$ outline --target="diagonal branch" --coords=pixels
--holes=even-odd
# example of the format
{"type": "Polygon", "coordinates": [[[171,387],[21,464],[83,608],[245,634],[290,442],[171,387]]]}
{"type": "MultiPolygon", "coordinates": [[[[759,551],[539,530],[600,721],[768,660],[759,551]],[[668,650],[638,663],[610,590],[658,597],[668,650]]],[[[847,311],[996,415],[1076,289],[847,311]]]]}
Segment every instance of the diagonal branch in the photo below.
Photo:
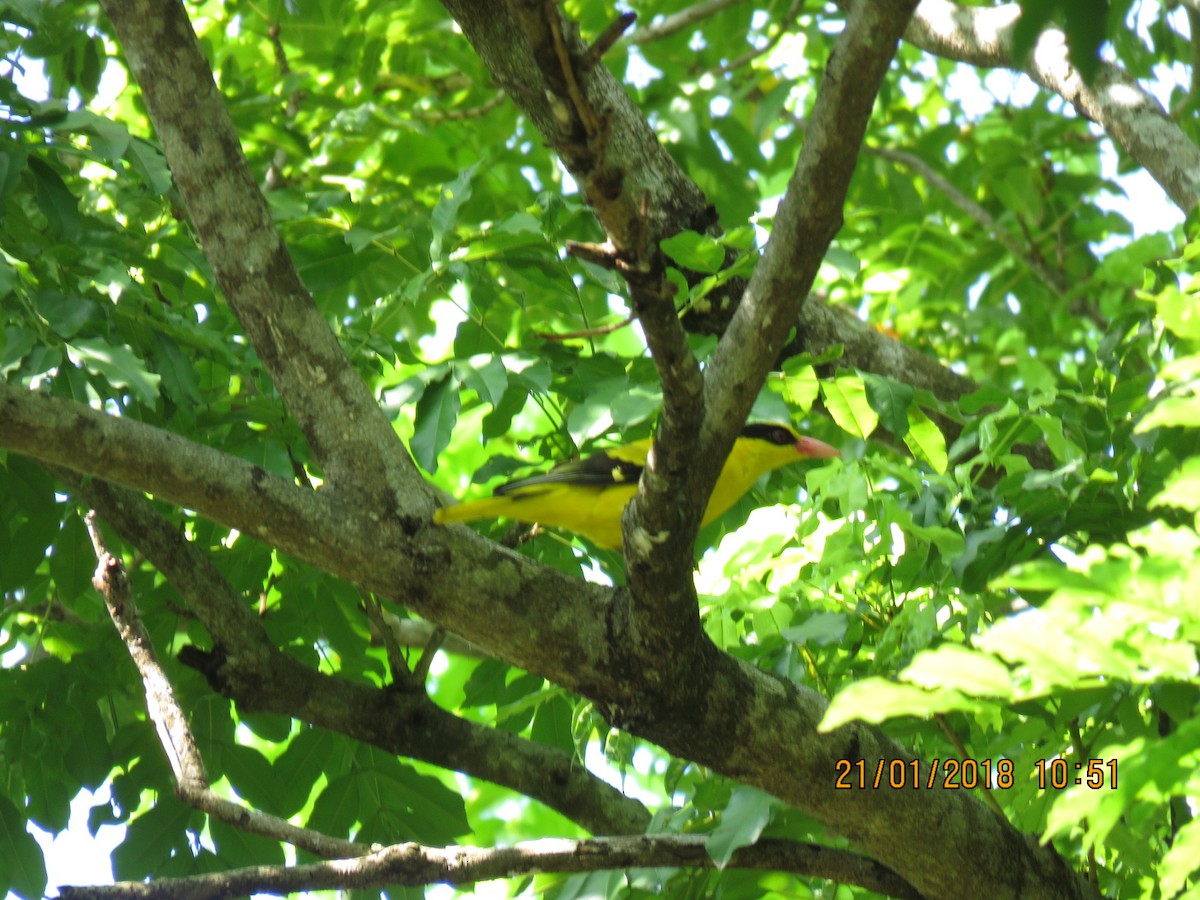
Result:
{"type": "MultiPolygon", "coordinates": [[[[505,659],[586,696],[614,714],[611,720],[679,755],[767,791],[816,818],[931,896],[987,896],[1005,900],[1090,896],[1053,850],[1023,837],[963,790],[847,791],[835,788],[838,760],[911,762],[912,756],[878,729],[855,723],[825,735],[817,731],[826,702],[809,687],[782,681],[711,647],[691,690],[695,705],[660,704],[662,663],[630,637],[627,605],[614,603],[612,590],[571,579],[475,537],[448,530],[428,529],[416,540],[380,539],[378,526],[367,513],[275,479],[304,499],[301,521],[285,525],[290,507],[263,494],[262,509],[253,501],[244,521],[226,522],[262,539],[290,538],[284,550],[379,595],[400,598],[429,620],[452,622],[456,633],[505,659]],[[1011,890],[1011,871],[1038,872],[1038,884],[1011,890]],[[911,854],[907,848],[918,843],[939,848],[935,854],[911,854]]],[[[179,439],[131,452],[145,426],[123,419],[115,420],[65,400],[38,397],[0,383],[0,444],[32,457],[102,475],[108,466],[122,467],[131,484],[147,488],[126,460],[138,458],[158,466],[156,457],[187,444],[179,439]]],[[[273,478],[239,460],[225,460],[229,472],[199,472],[212,483],[197,481],[180,489],[182,501],[207,516],[214,506],[231,508],[225,496],[238,484],[254,490],[253,473],[273,478]]],[[[320,701],[330,718],[345,714],[338,681],[320,701]]],[[[398,708],[365,700],[374,721],[385,724],[398,708]]]]}
{"type": "MultiPolygon", "coordinates": [[[[610,639],[605,617],[610,593],[602,587],[586,584],[463,532],[430,527],[410,539],[391,521],[378,521],[371,510],[346,501],[333,491],[309,491],[254,465],[133,420],[106,415],[74,402],[0,382],[0,446],[43,462],[143,491],[258,539],[365,590],[386,597],[403,597],[407,605],[428,619],[450,625],[456,633],[513,664],[545,675],[570,690],[612,679],[600,659],[581,667],[580,646],[591,656],[610,639]],[[474,573],[500,570],[504,577],[479,580],[474,573]],[[573,616],[561,616],[564,598],[570,598],[573,616]]],[[[237,619],[226,624],[229,645],[237,645],[237,619]]]]}
{"type": "Polygon", "coordinates": [[[701,0],[644,27],[638,28],[620,43],[629,44],[638,44],[649,43],[664,39],[682,30],[696,25],[700,22],[717,14],[727,8],[746,1],[744,0],[701,0]]]}
{"type": "Polygon", "coordinates": [[[98,562],[92,584],[103,598],[115,626],[143,680],[147,710],[172,769],[177,797],[190,806],[236,828],[277,841],[285,841],[327,859],[361,855],[369,851],[368,847],[295,826],[284,820],[222,797],[212,790],[186,715],[176,699],[173,687],[159,661],[134,599],[123,563],[109,552],[96,522],[96,512],[90,511],[84,518],[98,562]]]}
{"type": "Polygon", "coordinates": [[[1071,102],[1082,116],[1097,123],[1129,156],[1148,171],[1183,212],[1191,211],[1200,201],[1200,149],[1133,76],[1120,67],[1104,60],[1098,61],[1094,84],[1086,84],[1068,61],[1065,35],[1057,26],[1042,30],[1027,60],[1018,60],[1014,54],[1013,39],[1021,8],[1016,2],[996,7],[966,7],[944,0],[922,0],[904,39],[929,53],[982,67],[1003,67],[1026,73],[1034,82],[1071,102]]]}
{"type": "MultiPolygon", "coordinates": [[[[191,647],[180,653],[181,661],[201,670],[219,693],[235,700],[243,711],[267,711],[296,718],[387,750],[507,787],[539,801],[596,833],[641,833],[650,820],[645,807],[591,774],[561,750],[454,716],[437,705],[413,678],[389,690],[354,684],[315,671],[273,647],[262,626],[203,553],[163,521],[144,500],[100,481],[72,486],[130,544],[137,547],[174,586],[213,635],[217,646],[208,654],[191,647]]],[[[241,809],[208,792],[199,757],[194,751],[174,754],[192,763],[190,779],[178,774],[182,799],[223,818],[241,809]]],[[[186,721],[179,712],[163,675],[153,683],[166,685],[167,695],[150,698],[167,719],[186,728],[186,721]]],[[[321,856],[359,855],[366,849],[342,841],[336,853],[316,851],[321,856]]],[[[173,736],[169,746],[189,747],[190,735],[173,736]]],[[[123,607],[125,616],[137,616],[131,602],[123,607]]],[[[286,833],[267,835],[292,841],[286,833]]],[[[241,814],[229,820],[240,828],[241,814]]]]}
{"type": "Polygon", "coordinates": [[[376,508],[396,514],[400,495],[416,517],[405,524],[412,530],[432,511],[426,488],[384,415],[345,356],[334,335],[303,284],[273,222],[264,197],[242,151],[231,118],[179,0],[104,0],[103,6],[116,29],[123,52],[136,79],[195,232],[224,295],[265,366],[291,415],[297,420],[331,487],[371,497],[376,508]]]}
{"type": "Polygon", "coordinates": [[[840,228],[845,197],[876,95],[917,0],[897,0],[859,5],[849,15],[825,71],[800,156],[775,219],[770,240],[705,373],[705,421],[698,448],[687,448],[694,458],[682,491],[691,519],[695,521],[740,428],[799,315],[831,240],[840,228]]]}

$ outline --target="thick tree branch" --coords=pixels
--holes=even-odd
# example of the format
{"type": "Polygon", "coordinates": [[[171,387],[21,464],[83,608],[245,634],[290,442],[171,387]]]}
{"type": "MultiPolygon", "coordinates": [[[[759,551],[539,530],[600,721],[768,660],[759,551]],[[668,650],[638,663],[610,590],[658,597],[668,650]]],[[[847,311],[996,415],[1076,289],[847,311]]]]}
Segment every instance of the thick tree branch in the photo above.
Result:
{"type": "Polygon", "coordinates": [[[706,420],[697,455],[703,464],[695,468],[688,484],[689,511],[699,511],[697,496],[706,496],[736,435],[797,320],[831,240],[841,226],[845,197],[875,98],[917,0],[900,0],[855,6],[828,62],[798,161],[774,221],[771,237],[705,373],[706,420]]]}
{"type": "Polygon", "coordinates": [[[1200,202],[1200,147],[1190,140],[1159,104],[1131,75],[1112,63],[1099,61],[1093,85],[1086,84],[1068,61],[1065,34],[1054,26],[1042,31],[1028,60],[1016,59],[1013,49],[1013,36],[1021,8],[1016,2],[998,7],[966,7],[944,0],[922,0],[904,39],[932,54],[982,67],[1003,67],[1023,72],[1041,86],[1071,102],[1082,116],[1097,123],[1130,157],[1149,172],[1181,210],[1188,212],[1200,202]]]}
{"type": "MultiPolygon", "coordinates": [[[[821,737],[815,731],[825,704],[814,694],[779,682],[703,644],[681,647],[683,663],[664,663],[652,638],[654,614],[627,602],[612,603],[607,636],[608,662],[638,682],[636,692],[580,690],[606,708],[613,722],[677,752],[764,789],[808,811],[902,871],[928,896],[1085,896],[1087,891],[1052,853],[1036,848],[972,798],[925,794],[915,806],[905,808],[913,795],[877,795],[857,810],[862,797],[827,790],[837,758],[906,757],[903,751],[871,729],[852,727],[821,737]],[[973,860],[974,866],[944,866],[937,860],[896,857],[896,847],[931,843],[946,849],[943,859],[973,860]],[[1005,873],[1024,865],[1043,876],[1038,886],[1005,884],[1005,873]],[[760,729],[776,732],[776,739],[759,743],[760,729]],[[987,860],[978,855],[984,846],[1000,852],[987,860]],[[685,675],[679,682],[662,678],[666,673],[685,675]]],[[[686,448],[697,468],[688,502],[697,509],[706,484],[710,486],[729,446],[806,295],[815,266],[839,222],[844,183],[831,189],[815,181],[823,163],[842,181],[849,177],[877,86],[914,2],[871,5],[847,32],[863,29],[862,54],[832,59],[827,116],[799,168],[790,196],[793,207],[812,205],[802,217],[791,209],[775,227],[776,261],[760,266],[754,298],[736,333],[727,333],[722,374],[709,373],[714,392],[702,445],[686,448]],[[805,255],[805,273],[787,271],[797,248],[805,255]],[[837,108],[838,91],[849,92],[845,107],[837,108]],[[849,146],[845,159],[826,160],[849,146]],[[755,348],[748,352],[736,350],[739,343],[755,348]]],[[[507,7],[445,2],[489,68],[531,116],[581,184],[615,158],[608,151],[618,143],[640,147],[649,163],[645,170],[614,165],[631,178],[658,176],[661,150],[639,116],[630,114],[622,95],[616,100],[600,66],[584,82],[584,96],[610,125],[602,160],[587,156],[564,137],[564,122],[577,141],[587,133],[571,114],[571,107],[545,79],[507,7]],[[549,115],[551,107],[567,111],[558,120],[549,115]],[[517,71],[526,77],[521,87],[513,83],[517,71]]],[[[640,219],[629,191],[622,192],[623,203],[598,203],[588,192],[615,248],[635,246],[640,219]]],[[[688,226],[691,216],[670,216],[675,207],[657,205],[649,190],[632,196],[650,195],[650,234],[657,239],[664,223],[674,230],[688,226]]],[[[664,588],[643,577],[638,601],[664,588]]],[[[701,209],[693,190],[682,196],[694,212],[701,209]]]]}
{"type": "Polygon", "coordinates": [[[377,595],[399,598],[426,618],[451,626],[457,634],[505,659],[575,690],[583,683],[571,673],[591,671],[591,663],[582,663],[577,642],[583,642],[585,660],[593,660],[611,636],[604,619],[609,607],[609,592],[598,586],[584,584],[458,529],[428,527],[413,539],[389,521],[377,522],[371,510],[349,502],[333,491],[309,491],[256,466],[135,421],[106,415],[74,402],[0,383],[0,446],[38,460],[146,492],[258,539],[377,595]],[[562,616],[563,597],[571,597],[573,616],[562,616]]]}
{"type": "MultiPolygon", "coordinates": [[[[1052,850],[1027,840],[962,791],[842,791],[835,787],[838,760],[910,760],[909,754],[877,729],[855,723],[827,735],[816,732],[826,702],[810,689],[779,680],[708,646],[693,706],[656,704],[665,687],[646,678],[662,666],[631,634],[625,606],[613,603],[611,590],[568,578],[458,529],[425,529],[418,539],[379,540],[379,528],[362,509],[346,509],[321,494],[300,489],[243,462],[205,450],[224,465],[203,469],[168,499],[211,516],[213,506],[235,515],[224,523],[268,541],[299,558],[382,596],[399,598],[424,617],[449,624],[466,639],[589,698],[610,712],[613,721],[675,753],[758,787],[811,814],[933,898],[979,896],[1017,900],[1090,896],[1052,850]],[[305,499],[298,504],[255,490],[254,471],[305,499]],[[227,495],[239,489],[253,492],[248,505],[230,503],[227,495]],[[1010,882],[1016,871],[1036,873],[1036,884],[1010,882]],[[937,847],[934,854],[911,854],[909,846],[937,847]]],[[[108,467],[121,469],[128,484],[157,492],[158,459],[176,450],[192,453],[185,442],[166,434],[167,445],[143,444],[144,433],[163,434],[133,421],[112,419],[73,403],[0,385],[0,445],[35,458],[104,477],[108,467]]],[[[319,712],[333,722],[358,695],[337,683],[319,698],[319,712]]],[[[373,697],[361,699],[376,723],[397,711],[373,697]]],[[[254,654],[246,653],[246,671],[256,671],[254,654]]]]}
{"type": "Polygon", "coordinates": [[[105,0],[103,5],[118,34],[122,50],[137,81],[192,224],[221,289],[324,471],[324,477],[333,489],[368,496],[377,511],[398,515],[402,496],[410,530],[430,515],[433,506],[423,481],[395,436],[384,414],[346,358],[327,322],[316,308],[272,222],[267,204],[241,149],[236,131],[181,3],[152,0],[105,0]]]}
{"type": "MultiPolygon", "coordinates": [[[[496,783],[532,797],[596,833],[641,833],[650,820],[644,807],[581,768],[570,755],[554,748],[456,717],[435,705],[418,682],[381,690],[319,673],[274,648],[259,622],[201,551],[169,526],[142,499],[98,480],[72,487],[128,542],[139,549],[174,586],[217,641],[211,654],[190,647],[180,658],[202,671],[221,694],[235,700],[243,711],[267,711],[300,719],[395,753],[496,783]]],[[[181,799],[222,818],[241,808],[209,793],[202,774],[188,781],[180,776],[181,799]],[[183,792],[193,781],[201,787],[183,792]]],[[[339,849],[336,855],[357,855],[367,848],[339,849]]],[[[180,755],[200,766],[198,753],[180,755]]],[[[171,702],[155,700],[158,707],[169,708],[171,702]]],[[[243,816],[231,820],[240,828],[243,816]]],[[[314,849],[321,856],[335,855],[314,849]]]]}
{"type": "Polygon", "coordinates": [[[331,533],[359,529],[333,496],[299,487],[289,480],[246,462],[137,421],[110,416],[74,402],[0,382],[0,445],[38,460],[149,493],[268,542],[304,558],[308,555],[304,548],[326,543],[310,525],[323,521],[331,533]]]}
{"type": "MultiPolygon", "coordinates": [[[[408,843],[382,848],[364,857],[310,865],[253,867],[217,874],[158,880],[150,884],[130,882],[98,887],[64,887],[60,895],[67,900],[223,900],[258,893],[283,894],[305,890],[377,889],[391,885],[416,886],[434,884],[468,885],[474,882],[541,873],[579,873],[615,869],[659,867],[715,868],[706,851],[704,835],[672,835],[592,839],[585,841],[550,839],[525,842],[506,848],[447,847],[437,848],[408,843]]],[[[900,900],[922,900],[919,892],[880,865],[844,850],[769,840],[736,850],[728,864],[730,868],[778,870],[854,885],[900,900]]]]}
{"type": "Polygon", "coordinates": [[[515,5],[528,10],[532,20],[519,20],[506,0],[442,0],[488,69],[563,161],[595,210],[614,247],[621,252],[641,244],[656,248],[660,239],[683,228],[704,232],[716,223],[716,214],[694,182],[683,173],[660,144],[651,128],[605,65],[594,65],[579,71],[579,62],[587,58],[587,47],[569,28],[561,35],[569,57],[576,62],[580,93],[601,124],[601,132],[590,138],[562,78],[546,74],[562,71],[548,28],[535,22],[546,6],[521,0],[515,5]]]}

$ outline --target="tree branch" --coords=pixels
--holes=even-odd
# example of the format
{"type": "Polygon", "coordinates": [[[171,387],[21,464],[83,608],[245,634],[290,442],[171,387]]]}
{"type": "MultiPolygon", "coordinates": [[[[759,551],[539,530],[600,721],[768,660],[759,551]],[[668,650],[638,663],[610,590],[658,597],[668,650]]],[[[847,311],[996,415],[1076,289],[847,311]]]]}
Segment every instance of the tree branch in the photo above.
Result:
{"type": "Polygon", "coordinates": [[[637,29],[619,43],[624,44],[643,44],[661,40],[717,14],[727,8],[738,4],[746,0],[701,0],[646,26],[637,29]]]}
{"type": "MultiPolygon", "coordinates": [[[[400,597],[425,618],[449,623],[463,637],[502,658],[586,696],[613,713],[611,720],[673,753],[760,788],[815,817],[932,897],[987,896],[1000,900],[1090,896],[1056,854],[1013,830],[963,791],[843,791],[835,787],[838,760],[912,760],[911,755],[877,729],[855,723],[828,734],[817,733],[826,702],[808,687],[787,683],[710,647],[693,706],[665,706],[655,700],[664,687],[649,680],[662,667],[647,647],[628,639],[627,607],[613,602],[612,590],[571,579],[458,529],[425,529],[418,540],[379,540],[379,528],[364,509],[346,509],[327,498],[275,479],[305,501],[296,508],[269,493],[253,494],[246,509],[227,503],[226,494],[237,486],[255,491],[254,466],[204,450],[225,466],[195,472],[189,489],[170,499],[209,516],[208,506],[230,507],[246,518],[224,523],[271,541],[301,559],[385,597],[400,597]],[[1039,885],[1004,889],[1013,870],[1039,873],[1039,885]],[[906,849],[917,844],[939,848],[938,854],[912,854],[906,849]]],[[[103,476],[106,467],[122,467],[128,482],[146,490],[129,460],[138,458],[147,474],[157,473],[161,457],[188,443],[167,435],[168,444],[143,446],[134,438],[155,430],[127,419],[112,419],[68,401],[34,395],[0,383],[0,444],[20,453],[103,476]]],[[[373,722],[383,738],[395,737],[404,724],[389,721],[399,708],[330,679],[315,711],[289,700],[285,710],[333,727],[354,701],[366,711],[350,725],[361,729],[373,722]]],[[[246,654],[244,672],[285,679],[295,661],[285,657],[271,666],[246,654]]],[[[313,679],[310,690],[326,684],[301,670],[296,679],[313,679]]],[[[245,690],[261,690],[264,684],[253,677],[245,690]]],[[[294,691],[297,683],[270,686],[294,691]]]]}
{"type": "Polygon", "coordinates": [[[804,305],[829,244],[841,226],[845,197],[876,96],[916,0],[857,5],[849,16],[826,68],[796,167],[774,220],[771,237],[705,373],[706,426],[700,440],[700,457],[707,462],[697,477],[703,493],[715,481],[717,470],[733,443],[739,423],[744,422],[770,368],[774,365],[804,305]]]}
{"type": "MultiPolygon", "coordinates": [[[[126,541],[139,549],[179,592],[214,637],[216,648],[207,654],[191,646],[179,655],[182,661],[203,672],[217,692],[236,701],[242,711],[266,711],[294,717],[396,753],[499,784],[537,800],[596,833],[641,833],[650,820],[646,808],[577,765],[570,753],[456,717],[435,704],[415,680],[390,690],[355,684],[317,672],[276,649],[257,620],[202,552],[158,517],[145,501],[100,481],[72,486],[126,541]]],[[[237,809],[213,794],[200,809],[225,817],[237,809]]],[[[347,843],[336,855],[357,855],[367,849],[347,843]]],[[[174,700],[156,700],[157,705],[168,708],[174,700]]],[[[199,764],[198,753],[182,756],[199,764]]],[[[182,798],[195,805],[196,792],[182,798]]],[[[191,780],[207,788],[202,775],[191,780]]],[[[244,813],[231,821],[239,828],[244,813]]]]}
{"type": "Polygon", "coordinates": [[[1130,157],[1147,170],[1185,214],[1200,202],[1200,148],[1170,119],[1159,103],[1119,66],[1099,60],[1093,85],[1087,85],[1068,61],[1065,35],[1057,26],[1042,30],[1028,59],[1016,60],[1012,39],[1021,10],[1016,2],[997,7],[964,7],[945,0],[922,0],[904,39],[935,55],[983,67],[1001,67],[1023,72],[1037,83],[1073,104],[1081,115],[1099,125],[1130,157]]]}
{"type": "MultiPolygon", "coordinates": [[[[1054,294],[1063,300],[1071,291],[1065,273],[1060,269],[1049,266],[1037,251],[1035,243],[1024,243],[1008,232],[985,208],[963,193],[925,161],[913,154],[888,148],[868,147],[863,152],[895,163],[916,173],[932,187],[943,194],[953,205],[978,224],[1016,260],[1031,270],[1054,294]]],[[[1070,301],[1070,309],[1076,315],[1086,318],[1102,331],[1107,327],[1107,321],[1098,308],[1083,297],[1077,296],[1070,301]]]]}
{"type": "Polygon", "coordinates": [[[186,715],[176,700],[173,687],[160,664],[134,599],[123,563],[108,551],[96,522],[96,512],[90,511],[84,519],[98,562],[92,584],[103,598],[115,626],[143,680],[147,710],[172,769],[177,796],[186,804],[236,828],[277,841],[285,841],[327,859],[361,855],[369,851],[368,847],[295,826],[284,820],[221,797],[212,790],[186,715]]]}
{"type": "Polygon", "coordinates": [[[308,293],[270,217],[268,206],[243,154],[236,131],[182,5],[176,0],[104,0],[103,5],[117,32],[123,52],[136,79],[192,224],[220,287],[292,415],[297,420],[331,488],[366,497],[380,514],[398,517],[402,498],[410,532],[432,514],[432,498],[379,406],[347,360],[332,331],[308,293]]]}
{"type": "MultiPolygon", "coordinates": [[[[294,866],[261,866],[217,874],[158,880],[152,883],[126,882],[110,886],[61,888],[62,900],[222,900],[260,893],[283,894],[305,890],[377,889],[391,885],[416,886],[433,884],[468,885],[473,882],[543,873],[583,873],[611,869],[671,867],[715,868],[705,849],[707,837],[698,835],[674,835],[573,840],[551,839],[523,842],[507,848],[488,849],[458,846],[437,848],[408,843],[382,848],[358,859],[294,866]]],[[[735,851],[727,866],[731,868],[777,870],[854,885],[901,900],[921,900],[921,894],[889,870],[849,851],[766,839],[735,851]]]]}
{"type": "MultiPolygon", "coordinates": [[[[612,244],[620,251],[642,244],[656,248],[660,239],[685,227],[702,233],[716,223],[716,213],[694,182],[681,171],[605,65],[594,65],[579,74],[578,84],[583,98],[602,124],[603,141],[590,140],[561,78],[549,79],[547,73],[562,69],[544,28],[523,28],[506,0],[442,0],[488,69],[564,162],[598,216],[612,244]],[[536,47],[530,44],[530,34],[541,34],[536,47]]],[[[562,36],[569,56],[575,60],[587,59],[587,47],[568,29],[562,36]]],[[[528,7],[527,0],[516,5],[528,7]]]]}

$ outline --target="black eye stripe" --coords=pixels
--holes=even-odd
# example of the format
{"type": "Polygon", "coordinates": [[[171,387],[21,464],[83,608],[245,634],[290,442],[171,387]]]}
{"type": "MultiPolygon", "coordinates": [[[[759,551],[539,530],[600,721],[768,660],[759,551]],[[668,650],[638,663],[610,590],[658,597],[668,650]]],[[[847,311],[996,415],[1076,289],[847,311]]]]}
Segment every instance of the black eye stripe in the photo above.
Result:
{"type": "Polygon", "coordinates": [[[796,444],[799,439],[798,435],[787,427],[777,423],[754,423],[744,427],[741,433],[742,437],[760,440],[779,446],[790,446],[796,444]]]}

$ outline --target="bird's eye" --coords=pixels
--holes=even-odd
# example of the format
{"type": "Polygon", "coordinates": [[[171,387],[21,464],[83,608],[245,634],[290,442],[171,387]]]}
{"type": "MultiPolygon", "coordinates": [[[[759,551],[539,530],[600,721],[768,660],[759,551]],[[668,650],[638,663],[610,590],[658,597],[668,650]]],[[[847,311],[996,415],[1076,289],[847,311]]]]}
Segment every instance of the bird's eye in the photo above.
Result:
{"type": "Polygon", "coordinates": [[[771,437],[771,442],[781,446],[789,445],[795,443],[794,437],[786,429],[778,428],[773,430],[771,437]]]}

